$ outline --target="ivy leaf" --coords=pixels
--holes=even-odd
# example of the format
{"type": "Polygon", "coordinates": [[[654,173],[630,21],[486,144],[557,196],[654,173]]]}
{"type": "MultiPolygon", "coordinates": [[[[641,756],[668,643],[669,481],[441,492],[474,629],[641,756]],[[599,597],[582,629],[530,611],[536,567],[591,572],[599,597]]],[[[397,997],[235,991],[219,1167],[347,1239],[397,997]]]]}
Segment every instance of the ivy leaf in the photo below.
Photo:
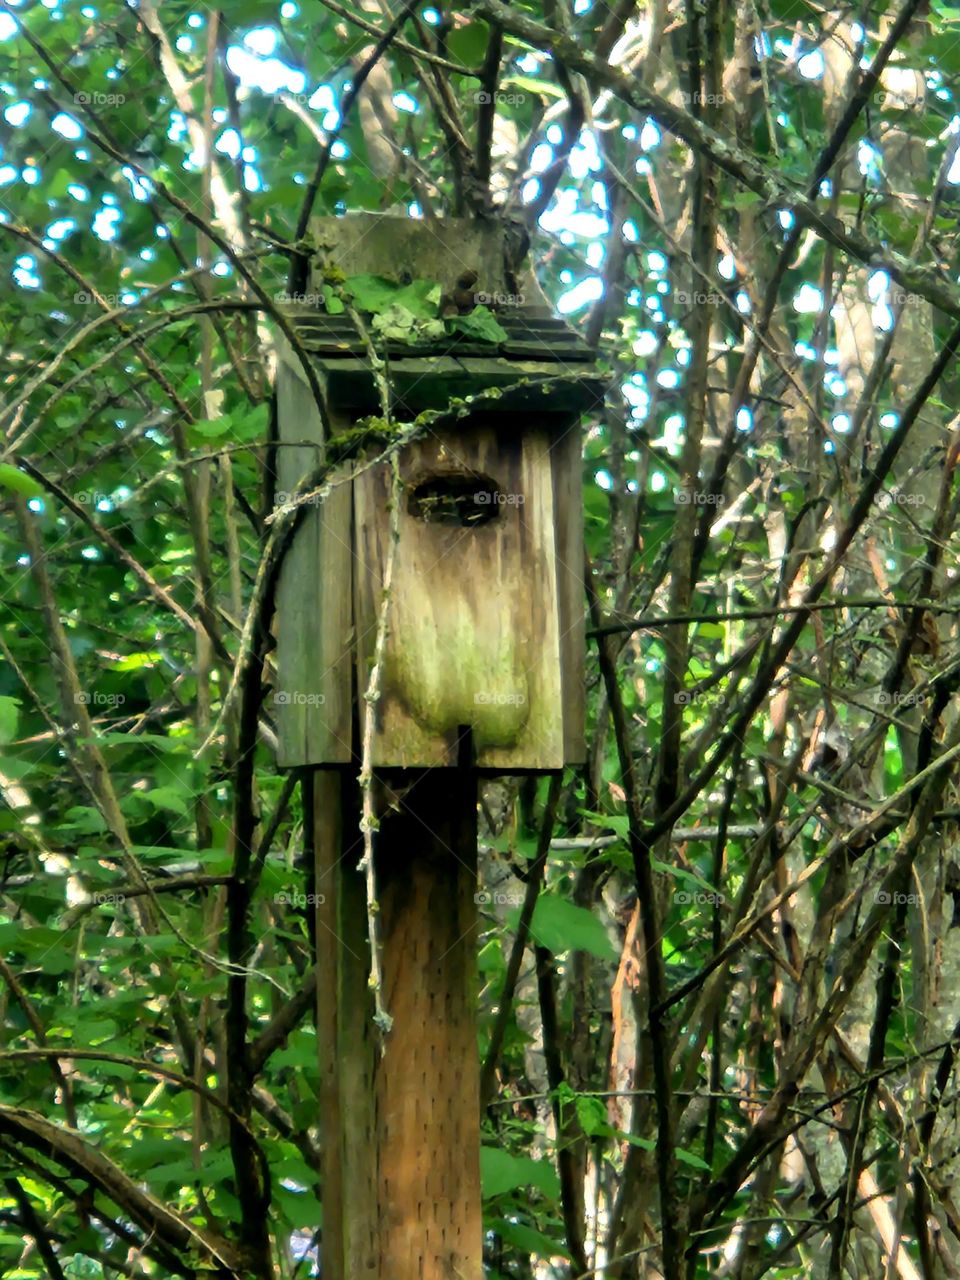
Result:
{"type": "Polygon", "coordinates": [[[103,1280],[104,1273],[100,1262],[81,1253],[77,1253],[67,1262],[63,1269],[64,1280],[103,1280]]]}
{"type": "Polygon", "coordinates": [[[478,67],[482,61],[487,48],[489,37],[489,27],[484,21],[475,21],[452,29],[448,34],[447,45],[450,56],[468,67],[478,67]]]}
{"type": "Polygon", "coordinates": [[[678,1161],[696,1169],[709,1172],[710,1166],[701,1158],[695,1154],[683,1148],[677,1147],[675,1153],[678,1161]]]}
{"type": "Polygon", "coordinates": [[[382,276],[366,274],[347,277],[342,291],[351,298],[357,310],[376,315],[385,312],[396,300],[400,287],[382,276]]]}
{"type": "Polygon", "coordinates": [[[577,1095],[575,1104],[578,1120],[582,1129],[587,1136],[603,1136],[611,1134],[613,1130],[608,1119],[605,1105],[600,1098],[587,1095],[577,1095]]]}
{"type": "MultiPolygon", "coordinates": [[[[694,1153],[679,1147],[674,1150],[678,1161],[699,1170],[709,1170],[710,1166],[694,1153]]],[[[622,1140],[645,1151],[655,1151],[656,1143],[651,1140],[642,1138],[634,1134],[616,1130],[616,1136],[622,1140]]]]}
{"type": "Polygon", "coordinates": [[[524,1187],[536,1187],[549,1197],[558,1197],[560,1188],[557,1173],[550,1163],[526,1157],[517,1157],[500,1148],[482,1147],[480,1152],[481,1178],[484,1196],[490,1198],[524,1187]]]}
{"type": "Polygon", "coordinates": [[[657,859],[651,859],[651,864],[655,870],[662,874],[669,875],[677,879],[695,886],[707,894],[718,894],[718,890],[707,881],[695,873],[682,867],[669,864],[657,859]]]}
{"type": "Polygon", "coordinates": [[[587,909],[554,895],[546,895],[538,899],[531,922],[531,933],[537,942],[555,954],[571,950],[581,950],[607,961],[616,960],[616,953],[600,921],[587,909]]]}
{"type": "Polygon", "coordinates": [[[0,464],[0,486],[27,497],[36,497],[43,494],[43,488],[38,482],[15,466],[8,464],[0,464]]]}
{"type": "Polygon", "coordinates": [[[322,285],[322,292],[325,308],[328,314],[335,315],[342,314],[345,310],[344,303],[329,284],[322,285]]]}
{"type": "Polygon", "coordinates": [[[459,332],[470,338],[497,345],[507,340],[508,334],[497,320],[492,311],[485,306],[476,306],[472,311],[464,315],[451,318],[448,322],[453,332],[459,332]]]}
{"type": "Polygon", "coordinates": [[[191,424],[189,429],[192,434],[198,436],[202,439],[214,439],[226,434],[233,425],[233,421],[229,413],[214,419],[203,419],[191,424]]]}
{"type": "Polygon", "coordinates": [[[16,736],[18,724],[20,701],[12,697],[4,696],[0,698],[0,744],[6,745],[16,736]]]}
{"type": "Polygon", "coordinates": [[[188,797],[183,791],[171,786],[161,786],[143,792],[143,798],[151,802],[155,808],[172,812],[180,816],[186,817],[189,813],[187,801],[188,797]]]}
{"type": "Polygon", "coordinates": [[[383,312],[374,316],[372,326],[375,333],[384,340],[409,344],[415,341],[416,318],[410,310],[401,305],[391,305],[383,312]]]}
{"type": "Polygon", "coordinates": [[[236,439],[245,442],[258,440],[266,434],[269,418],[269,407],[267,403],[263,402],[234,420],[235,430],[234,434],[236,439]]]}
{"type": "Polygon", "coordinates": [[[569,1250],[562,1241],[548,1236],[524,1223],[514,1222],[500,1218],[487,1223],[488,1228],[506,1243],[514,1246],[527,1254],[536,1254],[548,1258],[560,1256],[570,1258],[569,1250]]]}
{"type": "Polygon", "coordinates": [[[438,319],[421,320],[406,306],[396,303],[390,307],[382,314],[374,316],[372,323],[373,330],[382,340],[414,345],[436,341],[445,335],[444,323],[438,319]]]}
{"type": "Polygon", "coordinates": [[[428,320],[437,318],[441,299],[441,288],[439,283],[426,280],[416,280],[398,291],[394,300],[395,304],[406,308],[419,320],[428,320]]]}

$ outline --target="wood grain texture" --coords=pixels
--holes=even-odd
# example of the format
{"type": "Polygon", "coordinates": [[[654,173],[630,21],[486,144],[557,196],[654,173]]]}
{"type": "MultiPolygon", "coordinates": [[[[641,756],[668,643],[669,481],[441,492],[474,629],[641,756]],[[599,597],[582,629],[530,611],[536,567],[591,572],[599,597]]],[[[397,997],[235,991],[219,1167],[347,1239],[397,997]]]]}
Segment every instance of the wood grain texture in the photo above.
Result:
{"type": "Polygon", "coordinates": [[[323,1174],[323,1255],[325,1280],[482,1280],[482,1225],[479,1162],[479,1075],[477,1043],[476,775],[469,768],[377,779],[381,820],[375,851],[386,1006],[394,1021],[381,1057],[373,1028],[363,879],[356,867],[363,850],[357,826],[356,786],[347,770],[318,770],[311,777],[317,894],[317,1010],[323,1174]]]}
{"type": "MultiPolygon", "coordinates": [[[[504,771],[561,769],[564,759],[558,596],[550,435],[546,429],[498,430],[489,421],[419,442],[404,451],[400,467],[405,490],[396,563],[374,756],[376,767],[453,766],[461,727],[471,727],[477,767],[504,771]],[[465,474],[492,480],[502,499],[491,521],[466,528],[425,521],[407,509],[407,495],[428,477],[465,474]]],[[[354,481],[355,565],[355,609],[361,688],[365,687],[376,631],[389,533],[390,476],[386,465],[365,469],[354,481]]]]}
{"type": "Polygon", "coordinates": [[[476,777],[470,770],[435,770],[423,776],[381,824],[377,861],[387,1007],[395,1023],[376,1073],[376,1140],[379,1154],[380,1280],[482,1280],[482,1222],[479,1158],[479,1079],[475,986],[478,916],[476,901],[476,777]]]}
{"type": "MultiPolygon", "coordinates": [[[[350,543],[352,484],[343,475],[322,503],[310,508],[302,519],[284,561],[278,585],[276,616],[278,678],[274,698],[279,744],[279,766],[348,763],[352,760],[352,551],[350,543]]],[[[320,463],[323,453],[322,424],[309,388],[287,358],[280,361],[277,380],[278,417],[281,446],[278,450],[278,492],[289,492],[320,463]]]]}
{"type": "Polygon", "coordinates": [[[584,532],[582,486],[582,449],[579,418],[556,430],[550,446],[553,473],[559,619],[559,634],[563,705],[564,761],[566,765],[584,764],[586,758],[586,693],[585,689],[586,607],[584,580],[584,532]]]}
{"type": "Polygon", "coordinates": [[[387,1280],[379,1268],[379,1211],[377,1201],[377,1155],[374,1080],[376,1054],[370,995],[367,986],[368,961],[364,882],[357,867],[362,851],[354,783],[345,770],[312,770],[318,980],[317,993],[317,1031],[320,1062],[320,1115],[323,1179],[323,1255],[325,1280],[387,1280]]]}

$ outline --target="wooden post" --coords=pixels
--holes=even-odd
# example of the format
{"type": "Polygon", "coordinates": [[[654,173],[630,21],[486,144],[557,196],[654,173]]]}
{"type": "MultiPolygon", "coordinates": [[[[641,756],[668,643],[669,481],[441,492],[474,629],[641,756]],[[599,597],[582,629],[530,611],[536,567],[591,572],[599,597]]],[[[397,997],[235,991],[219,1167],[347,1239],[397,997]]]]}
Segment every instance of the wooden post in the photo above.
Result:
{"type": "MultiPolygon", "coordinates": [[[[286,556],[278,587],[277,713],[280,762],[309,772],[303,796],[314,842],[323,1172],[323,1280],[482,1280],[476,990],[476,772],[555,772],[585,759],[579,414],[604,396],[590,350],[551,310],[528,272],[521,307],[501,306],[495,343],[450,332],[417,347],[385,341],[396,424],[459,401],[458,417],[402,447],[397,459],[403,499],[393,512],[394,467],[371,452],[349,460],[311,501],[286,556]],[[362,742],[369,746],[380,822],[374,845],[385,1010],[394,1021],[382,1057],[369,984],[370,950],[357,791],[362,742]],[[394,567],[376,699],[366,702],[389,562],[394,567]],[[467,395],[480,397],[467,418],[461,412],[467,395]]],[[[290,492],[317,466],[328,437],[381,409],[366,336],[347,314],[295,307],[289,314],[300,344],[281,348],[278,370],[279,491],[290,492]],[[322,415],[301,369],[305,351],[315,362],[325,401],[322,415]]],[[[467,268],[479,293],[504,299],[516,293],[503,228],[489,220],[431,222],[358,214],[318,222],[317,294],[331,265],[345,276],[382,275],[399,289],[401,281],[435,281],[439,298],[457,291],[467,268]]]]}
{"type": "Polygon", "coordinates": [[[479,1170],[479,1094],[475,974],[477,932],[476,877],[476,777],[470,768],[392,774],[379,782],[387,799],[375,845],[386,1007],[394,1021],[381,1057],[368,991],[364,887],[356,868],[362,853],[352,780],[331,770],[314,774],[314,827],[318,896],[318,1022],[323,1080],[323,1275],[328,1280],[482,1280],[482,1231],[479,1170]]]}

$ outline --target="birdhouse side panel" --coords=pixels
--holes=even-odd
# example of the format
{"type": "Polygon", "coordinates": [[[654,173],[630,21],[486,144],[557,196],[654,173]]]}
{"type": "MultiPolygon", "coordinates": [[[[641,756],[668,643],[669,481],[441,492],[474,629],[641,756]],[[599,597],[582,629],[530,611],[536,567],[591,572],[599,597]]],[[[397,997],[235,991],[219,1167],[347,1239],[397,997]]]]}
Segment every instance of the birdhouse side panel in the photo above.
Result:
{"type": "MultiPolygon", "coordinates": [[[[277,675],[274,702],[279,742],[278,761],[281,767],[345,764],[351,762],[352,690],[352,557],[351,550],[352,488],[347,474],[335,478],[323,500],[318,500],[304,513],[284,560],[278,584],[276,605],[277,675]]],[[[309,387],[285,361],[278,368],[278,497],[290,493],[298,482],[317,468],[322,457],[322,424],[309,387]]]]}
{"type": "Polygon", "coordinates": [[[586,704],[585,681],[586,626],[583,501],[582,494],[582,448],[579,417],[559,426],[550,449],[553,469],[562,682],[563,694],[564,758],[567,765],[583,764],[586,759],[586,704]]]}
{"type": "MultiPolygon", "coordinates": [[[[563,767],[563,729],[556,557],[549,438],[547,432],[503,432],[484,426],[419,442],[405,450],[401,459],[402,495],[385,659],[375,716],[374,763],[381,767],[455,766],[461,726],[471,728],[477,766],[505,772],[563,767]],[[465,505],[470,523],[458,523],[458,498],[472,489],[490,494],[489,511],[471,501],[465,505]]],[[[355,481],[356,603],[361,691],[366,688],[377,631],[389,537],[390,468],[381,464],[360,473],[355,481]]]]}

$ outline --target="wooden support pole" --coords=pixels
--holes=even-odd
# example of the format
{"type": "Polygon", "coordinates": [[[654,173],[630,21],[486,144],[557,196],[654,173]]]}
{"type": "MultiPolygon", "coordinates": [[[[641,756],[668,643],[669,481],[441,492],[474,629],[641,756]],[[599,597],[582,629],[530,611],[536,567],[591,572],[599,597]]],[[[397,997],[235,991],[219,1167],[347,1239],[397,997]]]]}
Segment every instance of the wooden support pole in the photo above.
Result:
{"type": "Polygon", "coordinates": [[[476,779],[471,769],[440,769],[414,774],[393,774],[381,781],[385,804],[375,846],[386,1008],[394,1022],[381,1057],[366,982],[369,965],[363,881],[356,868],[362,852],[351,785],[335,771],[317,771],[314,783],[314,826],[318,904],[318,1018],[323,1086],[324,1217],[323,1258],[324,1280],[482,1280],[482,1229],[479,1172],[479,1089],[475,965],[477,935],[476,874],[476,779]]]}

